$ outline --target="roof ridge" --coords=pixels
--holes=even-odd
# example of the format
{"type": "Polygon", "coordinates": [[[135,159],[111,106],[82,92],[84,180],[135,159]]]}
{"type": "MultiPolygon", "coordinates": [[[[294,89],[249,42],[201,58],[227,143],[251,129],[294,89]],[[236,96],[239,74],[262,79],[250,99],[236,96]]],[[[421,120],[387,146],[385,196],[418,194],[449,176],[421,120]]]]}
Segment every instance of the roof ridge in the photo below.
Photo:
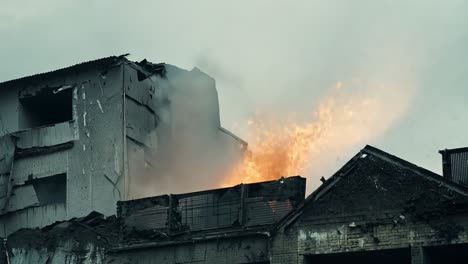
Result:
{"type": "Polygon", "coordinates": [[[377,157],[388,162],[390,162],[396,165],[410,170],[420,176],[424,177],[429,180],[435,181],[445,185],[449,188],[452,189],[465,196],[468,196],[468,188],[462,185],[452,181],[446,178],[441,175],[419,166],[413,163],[398,157],[375,147],[367,145],[362,149],[362,151],[377,157]]]}
{"type": "Polygon", "coordinates": [[[300,216],[305,205],[316,200],[323,192],[326,192],[345,175],[351,171],[357,163],[362,155],[362,150],[356,154],[346,163],[329,178],[326,180],[316,189],[309,195],[304,200],[295,210],[293,210],[281,219],[275,226],[273,231],[275,231],[282,226],[287,227],[292,223],[300,216]]]}

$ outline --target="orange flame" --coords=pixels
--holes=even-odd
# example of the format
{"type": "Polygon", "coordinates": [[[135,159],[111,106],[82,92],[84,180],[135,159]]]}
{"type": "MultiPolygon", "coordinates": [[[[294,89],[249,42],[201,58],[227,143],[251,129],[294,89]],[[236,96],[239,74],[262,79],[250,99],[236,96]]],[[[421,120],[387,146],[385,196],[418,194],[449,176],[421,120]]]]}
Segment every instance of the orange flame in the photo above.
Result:
{"type": "Polygon", "coordinates": [[[277,179],[281,176],[294,175],[304,171],[308,168],[308,157],[315,141],[319,138],[326,128],[325,120],[329,118],[330,112],[326,109],[322,109],[316,113],[318,121],[312,123],[300,124],[293,122],[286,126],[283,126],[265,116],[258,115],[247,123],[251,133],[255,135],[249,142],[249,149],[246,153],[242,161],[238,164],[235,167],[224,180],[223,186],[229,186],[241,183],[249,183],[277,179]]]}
{"type": "Polygon", "coordinates": [[[354,92],[348,93],[344,91],[342,83],[339,82],[331,95],[325,98],[318,106],[317,110],[304,122],[297,121],[297,118],[290,118],[285,122],[281,122],[276,118],[258,114],[246,123],[249,130],[249,149],[239,163],[235,165],[223,180],[221,186],[230,186],[242,183],[248,183],[278,179],[282,176],[303,175],[310,171],[312,165],[321,166],[327,162],[324,158],[330,159],[330,153],[340,155],[350,147],[367,142],[387,129],[394,120],[399,117],[406,107],[407,101],[403,94],[387,89],[381,90],[373,89],[374,94],[370,94],[366,91],[364,96],[354,92]]]}

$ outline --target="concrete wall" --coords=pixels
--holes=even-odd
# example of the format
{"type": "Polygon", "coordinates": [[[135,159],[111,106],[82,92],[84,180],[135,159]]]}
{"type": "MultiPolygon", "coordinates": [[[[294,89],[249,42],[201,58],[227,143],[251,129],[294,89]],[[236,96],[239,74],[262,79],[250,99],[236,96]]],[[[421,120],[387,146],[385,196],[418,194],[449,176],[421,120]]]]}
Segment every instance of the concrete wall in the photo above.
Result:
{"type": "Polygon", "coordinates": [[[4,138],[11,138],[12,134],[16,138],[16,157],[12,164],[10,172],[4,173],[2,177],[10,181],[5,196],[9,196],[6,208],[0,218],[0,231],[5,235],[21,227],[41,227],[57,221],[85,215],[94,210],[102,212],[107,215],[115,214],[117,201],[123,198],[121,192],[124,183],[123,178],[123,123],[122,100],[122,67],[118,66],[109,69],[92,67],[72,74],[50,74],[43,78],[28,82],[22,81],[11,83],[6,87],[0,87],[0,130],[4,138]],[[32,93],[48,87],[63,87],[73,90],[72,102],[73,120],[58,124],[20,130],[19,122],[22,109],[19,97],[23,93],[32,93]],[[45,179],[58,174],[66,174],[66,202],[41,206],[38,200],[37,194],[30,183],[36,179],[45,179]]]}
{"type": "Polygon", "coordinates": [[[69,156],[70,169],[67,189],[69,193],[68,217],[87,215],[90,211],[97,211],[106,215],[116,214],[115,202],[125,198],[123,190],[125,183],[124,179],[123,134],[123,118],[122,77],[123,65],[107,69],[93,69],[88,72],[84,72],[79,75],[78,83],[83,83],[77,87],[76,109],[79,127],[79,139],[69,156]]]}

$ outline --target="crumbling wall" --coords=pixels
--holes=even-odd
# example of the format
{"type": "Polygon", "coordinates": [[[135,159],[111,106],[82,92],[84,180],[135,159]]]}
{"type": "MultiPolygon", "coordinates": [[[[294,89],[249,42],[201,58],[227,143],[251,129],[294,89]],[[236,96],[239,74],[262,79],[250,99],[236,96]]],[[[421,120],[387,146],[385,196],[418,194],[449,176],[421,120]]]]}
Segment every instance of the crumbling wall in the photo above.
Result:
{"type": "Polygon", "coordinates": [[[272,254],[272,263],[303,263],[304,255],[329,254],[347,252],[356,252],[406,248],[410,247],[416,250],[421,247],[445,245],[454,245],[468,242],[468,214],[447,215],[442,218],[436,217],[432,219],[422,220],[409,214],[403,214],[399,211],[381,211],[380,214],[344,214],[331,216],[307,215],[302,215],[292,224],[278,230],[273,238],[271,250],[272,254]]]}
{"type": "Polygon", "coordinates": [[[47,264],[60,264],[64,263],[75,264],[108,263],[106,259],[106,251],[116,245],[118,234],[116,231],[117,227],[117,222],[115,216],[105,219],[103,215],[93,212],[88,216],[64,222],[57,223],[42,229],[24,229],[17,231],[8,237],[5,244],[8,253],[7,256],[9,263],[22,264],[30,263],[47,264]]]}
{"type": "Polygon", "coordinates": [[[123,131],[122,94],[122,68],[105,59],[98,62],[92,62],[73,71],[69,68],[50,73],[25,78],[0,84],[0,120],[0,130],[4,132],[2,143],[11,140],[14,144],[13,148],[0,148],[1,200],[5,205],[0,216],[0,231],[5,235],[23,227],[41,227],[57,221],[88,214],[91,210],[98,210],[108,215],[115,214],[115,203],[123,198],[120,191],[123,187],[123,131]],[[35,106],[40,113],[41,101],[45,116],[37,116],[35,106]],[[54,97],[67,99],[49,99],[54,97]]]}
{"type": "Polygon", "coordinates": [[[119,202],[118,209],[119,216],[106,218],[101,214],[94,212],[84,218],[75,218],[68,221],[59,222],[41,229],[21,229],[6,238],[6,247],[10,263],[168,263],[266,263],[271,257],[272,226],[304,201],[305,179],[297,176],[274,181],[250,184],[227,188],[176,195],[166,195],[119,202]]]}
{"type": "Polygon", "coordinates": [[[433,224],[442,222],[435,220],[429,223],[415,219],[407,215],[402,215],[396,212],[383,212],[380,216],[376,215],[372,217],[361,215],[344,215],[340,217],[326,218],[318,217],[298,220],[297,224],[280,231],[274,238],[272,249],[273,254],[272,258],[274,263],[301,263],[303,255],[314,254],[327,254],[345,252],[392,249],[415,247],[413,248],[440,245],[446,245],[464,243],[468,242],[468,237],[466,232],[468,215],[462,215],[449,217],[452,224],[443,224],[447,229],[458,226],[457,234],[449,240],[440,228],[435,228],[433,224]]]}
{"type": "Polygon", "coordinates": [[[186,71],[166,64],[153,64],[148,62],[132,63],[121,57],[109,57],[44,74],[40,74],[0,84],[0,133],[2,146],[13,142],[13,147],[3,147],[0,151],[0,203],[4,208],[0,220],[1,229],[6,235],[21,227],[43,226],[55,221],[83,215],[92,210],[97,210],[107,215],[115,214],[115,201],[163,193],[215,187],[217,177],[221,177],[226,167],[242,154],[242,148],[232,147],[243,141],[220,128],[218,99],[214,80],[198,70],[186,71]],[[37,190],[45,190],[45,186],[66,190],[64,195],[59,191],[61,198],[39,194],[37,190]]]}

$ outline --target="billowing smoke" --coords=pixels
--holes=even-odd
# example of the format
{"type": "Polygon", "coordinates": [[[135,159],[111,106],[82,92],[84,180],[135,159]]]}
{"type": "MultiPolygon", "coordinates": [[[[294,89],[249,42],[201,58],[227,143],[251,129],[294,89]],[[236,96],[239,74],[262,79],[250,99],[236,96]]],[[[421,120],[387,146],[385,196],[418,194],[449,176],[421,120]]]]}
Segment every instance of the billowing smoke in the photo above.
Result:
{"type": "MultiPolygon", "coordinates": [[[[291,90],[299,90],[302,94],[286,93],[281,96],[266,93],[264,98],[272,104],[258,104],[252,114],[238,121],[235,128],[249,142],[249,148],[243,157],[242,142],[222,130],[221,126],[218,96],[214,79],[197,69],[187,71],[168,65],[165,92],[168,104],[159,104],[160,125],[149,139],[157,142],[157,151],[151,166],[142,173],[145,178],[136,189],[138,197],[164,193],[184,192],[276,179],[284,176],[301,175],[308,178],[308,191],[315,189],[321,176],[328,177],[362,147],[381,137],[406,114],[418,89],[418,74],[411,70],[415,63],[408,55],[408,51],[397,45],[380,50],[343,78],[331,81],[328,87],[314,88],[317,83],[313,77],[290,81],[291,90]]],[[[245,88],[242,77],[224,70],[220,63],[204,59],[200,59],[199,64],[223,82],[245,88]]],[[[260,80],[274,89],[276,76],[270,83],[264,80],[260,80]]],[[[237,108],[228,110],[242,112],[244,105],[240,103],[237,108]]],[[[247,95],[244,102],[251,100],[247,95]]],[[[256,86],[248,89],[255,90],[256,86]]]]}
{"type": "Polygon", "coordinates": [[[153,153],[150,154],[130,156],[130,183],[130,198],[137,198],[169,193],[179,193],[216,188],[228,169],[242,157],[244,142],[237,138],[228,131],[222,128],[220,122],[218,96],[214,79],[197,69],[187,71],[171,65],[166,65],[166,73],[163,77],[155,75],[150,78],[159,91],[153,99],[157,101],[159,121],[157,127],[147,137],[145,145],[154,147],[145,151],[153,153]],[[141,164],[142,155],[145,160],[144,166],[131,164],[141,164]]]}
{"type": "MultiPolygon", "coordinates": [[[[209,71],[225,80],[228,86],[230,81],[236,81],[233,85],[261,85],[258,90],[264,91],[264,98],[271,102],[254,106],[250,115],[243,117],[233,126],[249,143],[249,151],[243,161],[234,165],[221,182],[221,186],[241,183],[275,179],[282,176],[301,175],[308,178],[308,191],[315,189],[320,182],[321,176],[328,177],[365,145],[372,144],[405,117],[419,88],[419,73],[413,69],[421,63],[410,56],[411,48],[399,45],[388,45],[379,49],[370,49],[365,61],[361,61],[355,68],[338,78],[323,82],[316,72],[322,72],[319,68],[307,69],[310,75],[299,77],[287,69],[288,64],[282,64],[285,69],[285,76],[276,74],[270,79],[254,78],[247,81],[238,81],[236,73],[228,74],[229,70],[205,58],[198,61],[209,71]],[[265,91],[265,87],[271,90],[271,93],[265,91]],[[280,95],[274,94],[282,90],[280,95]]],[[[255,93],[257,87],[247,87],[255,93]]],[[[246,102],[250,102],[247,95],[246,102]]]]}

